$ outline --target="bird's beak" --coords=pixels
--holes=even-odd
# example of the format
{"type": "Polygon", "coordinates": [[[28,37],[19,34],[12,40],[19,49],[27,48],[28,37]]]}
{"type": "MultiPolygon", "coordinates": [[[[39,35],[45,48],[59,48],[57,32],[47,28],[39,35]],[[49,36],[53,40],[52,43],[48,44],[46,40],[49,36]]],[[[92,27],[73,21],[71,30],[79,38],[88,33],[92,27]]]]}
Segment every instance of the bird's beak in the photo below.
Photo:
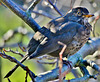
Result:
{"type": "Polygon", "coordinates": [[[94,16],[94,14],[90,14],[86,15],[83,15],[83,17],[89,18],[94,16]]]}

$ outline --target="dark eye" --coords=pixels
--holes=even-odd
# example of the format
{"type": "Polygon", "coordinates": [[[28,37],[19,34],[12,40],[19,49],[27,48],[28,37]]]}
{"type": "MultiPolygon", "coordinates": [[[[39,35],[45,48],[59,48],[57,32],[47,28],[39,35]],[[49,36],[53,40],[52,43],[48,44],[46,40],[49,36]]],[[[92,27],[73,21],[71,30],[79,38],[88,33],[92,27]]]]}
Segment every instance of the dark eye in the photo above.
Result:
{"type": "Polygon", "coordinates": [[[82,10],[78,9],[77,14],[77,16],[81,16],[81,11],[82,10]]]}
{"type": "Polygon", "coordinates": [[[77,14],[79,16],[81,16],[81,12],[78,11],[77,14]]]}

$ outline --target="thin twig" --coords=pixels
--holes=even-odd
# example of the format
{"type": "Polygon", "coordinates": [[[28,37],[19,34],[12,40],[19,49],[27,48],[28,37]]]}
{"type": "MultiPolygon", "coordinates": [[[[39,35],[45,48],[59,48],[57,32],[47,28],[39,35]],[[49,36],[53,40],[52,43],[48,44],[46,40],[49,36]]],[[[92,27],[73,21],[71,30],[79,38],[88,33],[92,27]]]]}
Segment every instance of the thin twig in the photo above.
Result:
{"type": "MultiPolygon", "coordinates": [[[[90,77],[90,75],[87,69],[85,69],[87,68],[83,66],[81,67],[80,68],[83,73],[83,77],[73,79],[69,80],[63,80],[63,82],[79,82],[83,81],[81,82],[88,80],[90,77]]],[[[52,82],[60,82],[59,78],[58,80],[52,82]]]]}
{"type": "MultiPolygon", "coordinates": [[[[57,18],[55,16],[51,15],[50,14],[45,12],[45,11],[40,10],[34,11],[34,10],[30,13],[33,13],[47,17],[51,19],[57,18]]],[[[19,7],[25,11],[28,10],[26,9],[21,6],[19,7]]]]}
{"type": "Polygon", "coordinates": [[[32,11],[35,7],[41,0],[33,0],[33,1],[26,11],[30,13],[32,12],[32,11]]]}
{"type": "Polygon", "coordinates": [[[0,56],[6,59],[10,60],[10,61],[15,63],[22,67],[25,71],[26,70],[26,66],[25,66],[13,57],[9,56],[4,53],[1,53],[0,51],[0,56]]]}
{"type": "Polygon", "coordinates": [[[54,0],[54,4],[56,7],[57,1],[57,0],[54,0]]]}
{"type": "MultiPolygon", "coordinates": [[[[38,11],[36,11],[34,10],[30,12],[33,13],[47,17],[51,19],[55,19],[56,17],[52,15],[49,15],[51,14],[44,12],[46,11],[40,10],[36,10],[38,11]]],[[[28,10],[23,7],[19,5],[22,10],[27,11],[25,10],[28,10]]]]}
{"type": "Polygon", "coordinates": [[[12,62],[16,63],[17,64],[21,67],[23,68],[23,70],[27,71],[31,78],[33,82],[34,82],[35,75],[31,70],[30,71],[28,67],[24,65],[13,57],[9,56],[4,53],[0,52],[0,56],[11,61],[12,62]]]}
{"type": "MultiPolygon", "coordinates": [[[[82,47],[80,51],[79,51],[75,54],[69,57],[68,60],[72,61],[72,66],[75,66],[76,63],[80,61],[78,60],[82,57],[84,57],[88,55],[89,54],[93,54],[95,50],[96,51],[99,47],[100,49],[100,38],[95,38],[94,41],[93,39],[91,43],[87,45],[86,43],[84,46],[85,47],[82,47]],[[94,47],[91,47],[92,46],[94,47]]],[[[43,74],[36,77],[36,82],[43,80],[41,81],[43,82],[49,80],[54,79],[58,77],[59,69],[60,68],[57,68],[53,70],[48,72],[43,75],[43,74]]],[[[75,78],[74,81],[80,81],[78,80],[83,81],[85,78],[85,80],[90,78],[90,76],[84,76],[81,78],[75,78]]],[[[68,66],[64,64],[62,69],[62,73],[63,72],[69,69],[69,67],[68,66]]],[[[8,56],[7,58],[5,55],[5,53],[1,53],[0,51],[0,56],[4,56],[2,57],[5,58],[9,59],[11,62],[12,59],[8,56]]],[[[32,72],[31,71],[32,78],[34,76],[32,72]]],[[[73,81],[73,80],[74,79],[70,80],[73,81]]],[[[92,63],[91,65],[93,65],[92,63]]]]}
{"type": "Polygon", "coordinates": [[[95,34],[95,26],[97,22],[100,17],[100,16],[97,16],[92,24],[93,31],[92,34],[93,32],[93,37],[97,36],[95,34]]]}
{"type": "Polygon", "coordinates": [[[3,51],[8,52],[12,52],[12,53],[20,55],[22,57],[24,57],[24,55],[17,51],[14,51],[9,48],[8,50],[7,50],[3,48],[3,51]]]}
{"type": "Polygon", "coordinates": [[[25,47],[21,47],[18,43],[19,48],[24,52],[26,52],[27,51],[25,47]]]}
{"type": "MultiPolygon", "coordinates": [[[[91,40],[93,41],[89,44],[86,44],[75,54],[71,56],[69,56],[68,60],[72,62],[72,64],[71,62],[72,67],[76,65],[77,62],[79,62],[79,59],[85,58],[88,54],[93,55],[93,53],[97,50],[98,50],[99,47],[100,49],[100,36],[99,38],[95,38],[91,40]]],[[[40,75],[36,77],[36,82],[40,81],[41,82],[41,81],[44,82],[51,80],[55,80],[53,79],[58,78],[59,70],[59,68],[56,68],[54,69],[43,74],[44,73],[40,74],[38,74],[40,75]]],[[[82,78],[75,78],[74,81],[77,81],[75,82],[80,81],[86,81],[84,80],[89,79],[89,76],[85,75],[87,76],[83,76],[82,78]]],[[[65,70],[66,72],[69,68],[67,65],[63,64],[62,70],[62,74],[65,70]]],[[[71,80],[72,82],[73,80],[73,79],[71,80]]],[[[69,82],[67,81],[66,81],[64,82],[69,82]]]]}
{"type": "Polygon", "coordinates": [[[7,78],[8,80],[8,82],[11,82],[9,78],[7,78]]]}
{"type": "Polygon", "coordinates": [[[47,0],[53,7],[57,12],[59,15],[63,16],[63,15],[59,10],[51,1],[52,0],[47,0]]]}
{"type": "Polygon", "coordinates": [[[37,13],[35,14],[41,15],[47,17],[51,19],[55,19],[56,17],[47,13],[43,11],[39,10],[40,11],[32,11],[32,13],[37,13]]]}
{"type": "Polygon", "coordinates": [[[43,64],[47,64],[55,66],[53,65],[57,63],[57,60],[56,60],[53,62],[46,62],[37,60],[38,63],[43,64]]]}
{"type": "Polygon", "coordinates": [[[16,5],[13,1],[9,0],[1,0],[2,4],[3,3],[10,9],[18,16],[32,28],[35,32],[40,30],[41,29],[40,25],[35,22],[33,18],[28,15],[27,12],[24,11],[17,6],[19,5],[16,5]]]}
{"type": "Polygon", "coordinates": [[[72,8],[72,0],[71,0],[70,5],[70,11],[72,8]]]}
{"type": "Polygon", "coordinates": [[[100,67],[94,62],[89,60],[85,60],[81,62],[84,64],[84,65],[92,67],[94,69],[100,73],[100,67]]]}
{"type": "Polygon", "coordinates": [[[46,55],[44,55],[36,58],[39,60],[45,59],[50,60],[55,60],[57,58],[46,55]]]}
{"type": "Polygon", "coordinates": [[[25,82],[27,82],[28,72],[26,72],[25,82]]]}

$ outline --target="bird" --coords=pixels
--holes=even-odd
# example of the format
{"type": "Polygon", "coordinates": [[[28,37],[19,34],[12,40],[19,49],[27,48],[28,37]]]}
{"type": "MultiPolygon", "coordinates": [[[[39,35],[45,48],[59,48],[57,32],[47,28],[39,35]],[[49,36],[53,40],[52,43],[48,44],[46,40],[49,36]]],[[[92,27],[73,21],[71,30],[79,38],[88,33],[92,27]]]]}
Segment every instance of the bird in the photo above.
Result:
{"type": "MultiPolygon", "coordinates": [[[[76,8],[73,8],[72,11],[71,11],[64,16],[53,20],[48,23],[46,27],[48,29],[53,33],[51,36],[51,38],[43,36],[45,37],[43,38],[40,32],[37,32],[32,39],[32,40],[35,39],[44,39],[39,41],[41,42],[39,44],[35,49],[34,47],[34,51],[35,50],[32,55],[27,58],[29,59],[36,58],[36,57],[46,54],[56,57],[60,56],[58,55],[62,48],[61,45],[58,44],[58,41],[62,42],[67,45],[67,47],[63,55],[65,58],[67,54],[68,55],[71,55],[76,53],[83,45],[84,44],[86,43],[90,35],[90,31],[92,30],[92,26],[88,23],[88,18],[94,16],[88,13],[90,12],[85,8],[79,7],[76,8]],[[38,35],[39,34],[41,35],[38,35]]],[[[29,44],[29,49],[30,51],[33,50],[33,49],[31,49],[34,44],[33,43],[33,41],[30,41],[29,44]],[[31,42],[32,44],[30,44],[31,42]]]]}
{"type": "MultiPolygon", "coordinates": [[[[29,42],[28,47],[27,46],[28,50],[28,51],[26,55],[24,56],[20,62],[22,63],[27,59],[33,59],[40,56],[47,54],[51,56],[58,57],[59,57],[59,53],[61,50],[63,46],[58,43],[58,41],[62,42],[63,43],[67,46],[63,54],[63,57],[67,57],[76,53],[88,40],[90,36],[90,33],[92,29],[92,26],[89,24],[88,19],[89,18],[95,15],[89,13],[88,9],[84,7],[75,7],[77,8],[73,8],[66,14],[64,16],[58,17],[57,18],[52,20],[45,26],[40,29],[45,31],[42,33],[39,31],[37,31],[29,42]]],[[[8,72],[6,76],[3,78],[6,78],[10,76],[19,66],[17,64],[12,70],[8,72]]]]}

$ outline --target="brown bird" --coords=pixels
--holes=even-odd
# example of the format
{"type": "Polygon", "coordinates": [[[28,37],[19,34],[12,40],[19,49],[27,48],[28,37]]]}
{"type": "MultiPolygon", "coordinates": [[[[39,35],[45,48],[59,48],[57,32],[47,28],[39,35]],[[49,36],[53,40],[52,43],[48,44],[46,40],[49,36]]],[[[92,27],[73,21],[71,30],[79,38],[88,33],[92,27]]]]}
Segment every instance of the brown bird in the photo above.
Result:
{"type": "MultiPolygon", "coordinates": [[[[75,54],[87,41],[90,35],[90,32],[92,28],[90,24],[88,22],[88,18],[94,16],[88,13],[90,12],[85,8],[83,7],[76,7],[78,8],[74,8],[68,12],[65,16],[59,17],[55,19],[54,19],[48,23],[45,27],[44,27],[40,29],[45,31],[42,33],[38,31],[36,32],[30,41],[28,45],[28,54],[26,55],[25,56],[20,62],[24,62],[27,58],[30,59],[35,58],[42,55],[47,54],[55,57],[59,57],[59,53],[61,50],[63,46],[62,47],[59,43],[58,45],[58,41],[62,42],[62,43],[66,44],[67,47],[63,54],[63,57],[67,57],[69,54],[69,56],[75,54]]],[[[18,67],[18,65],[17,65],[4,77],[6,78],[10,76],[18,67]]]]}

